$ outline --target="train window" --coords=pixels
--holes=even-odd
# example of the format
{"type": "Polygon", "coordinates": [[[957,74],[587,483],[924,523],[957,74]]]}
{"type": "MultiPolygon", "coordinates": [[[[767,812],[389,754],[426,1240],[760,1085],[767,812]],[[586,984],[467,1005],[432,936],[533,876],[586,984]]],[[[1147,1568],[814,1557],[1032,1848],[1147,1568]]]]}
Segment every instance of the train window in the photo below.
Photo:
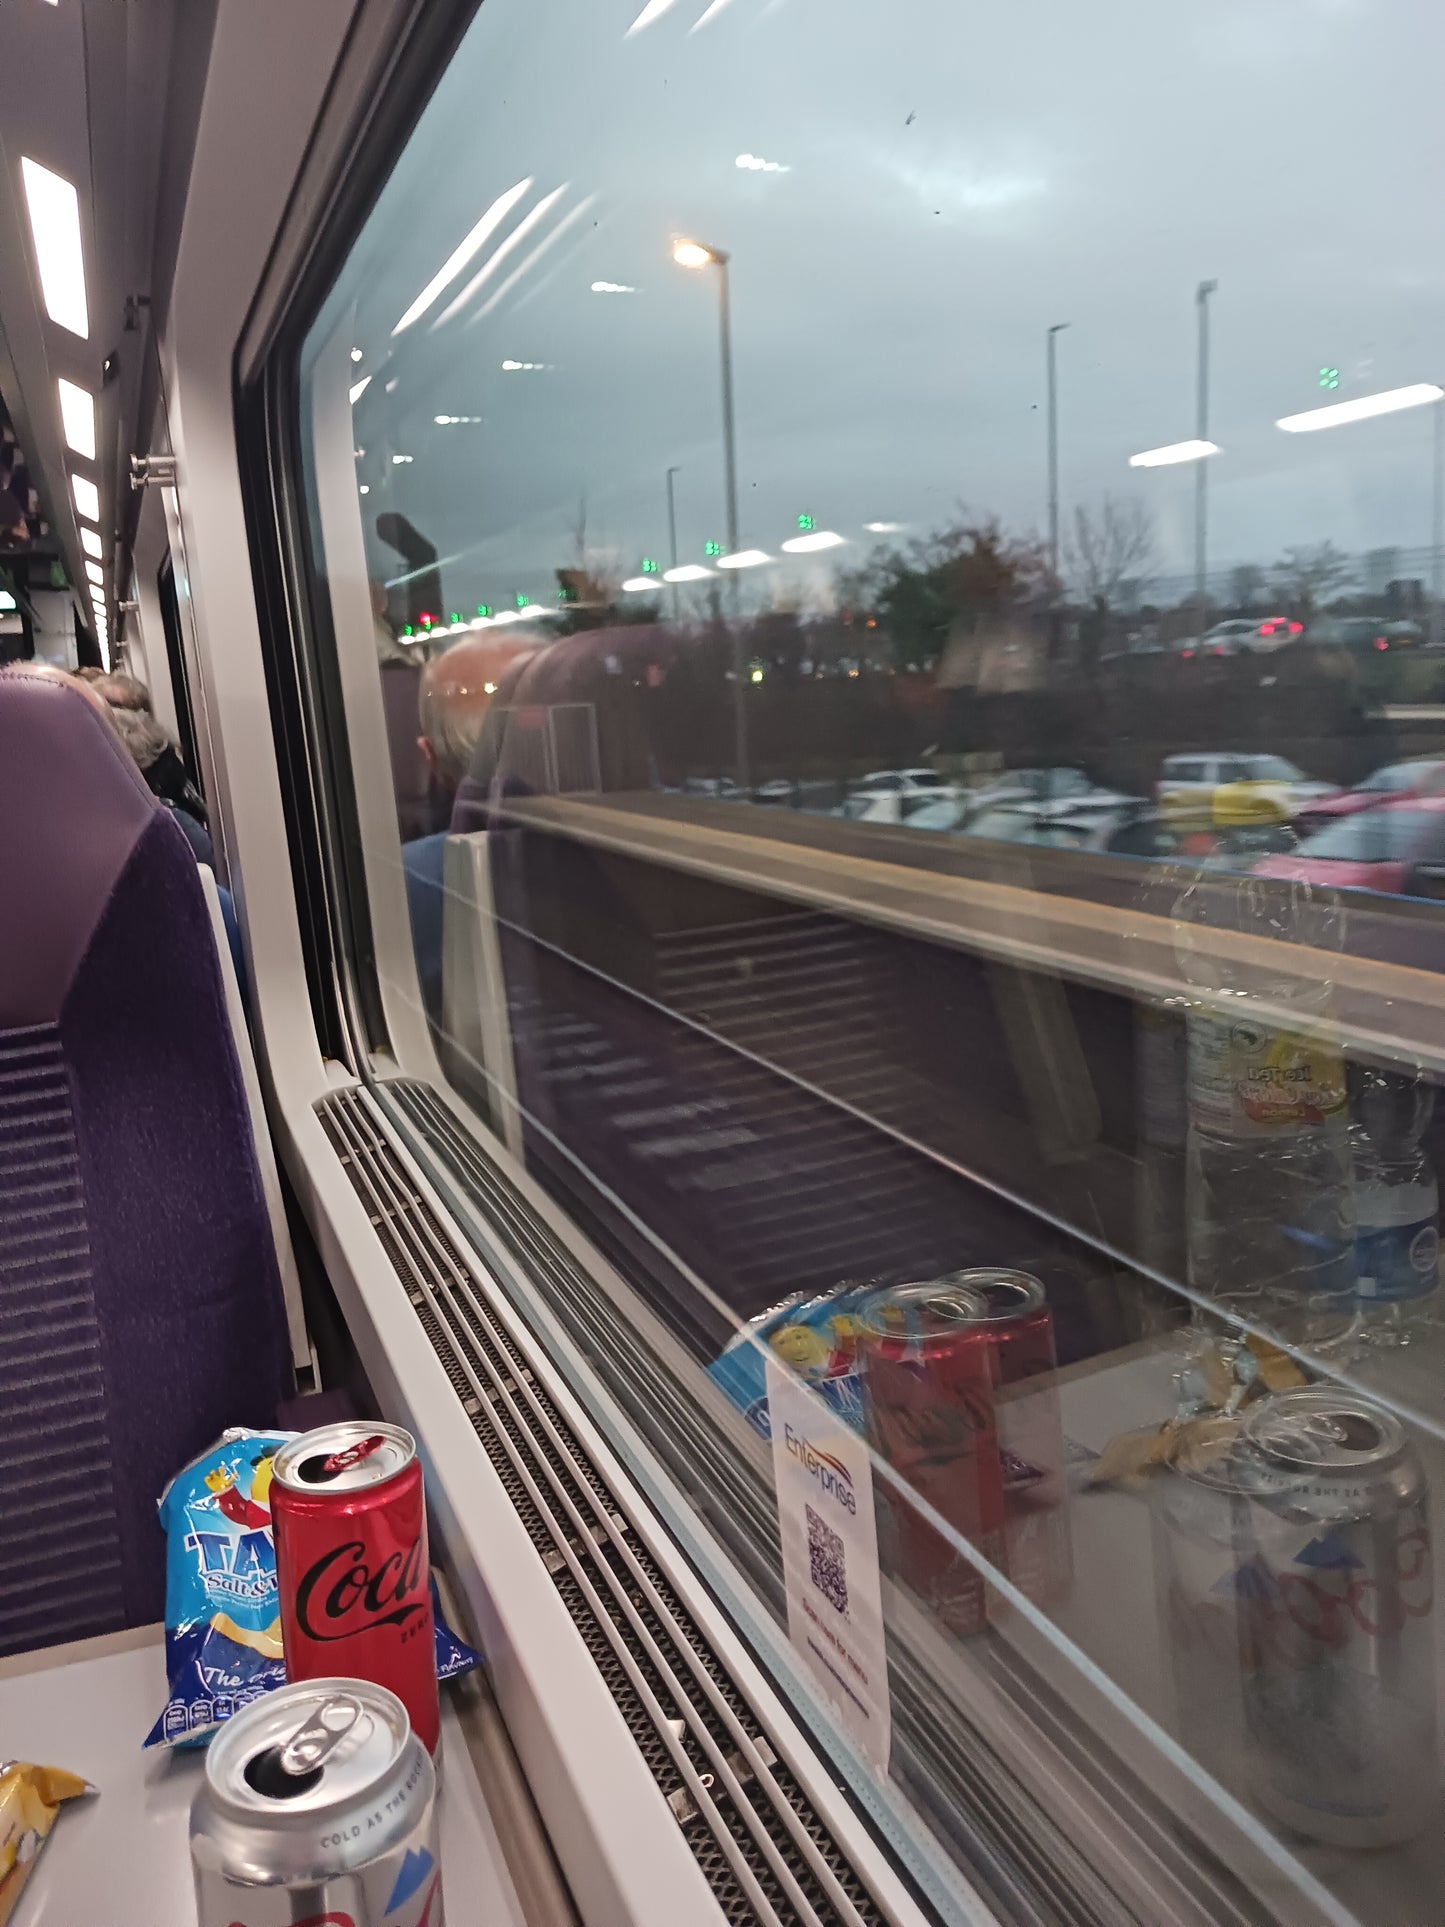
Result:
{"type": "Polygon", "coordinates": [[[376,965],[398,1108],[438,1172],[517,1174],[608,1283],[535,1277],[592,1406],[643,1437],[763,1618],[793,1628],[772,1658],[893,1845],[949,1919],[968,1880],[1004,1919],[1412,1920],[1432,1913],[1444,1870],[1431,1523],[1445,1486],[1437,1179],[1445,1139],[1435,787],[1445,750],[1445,404],[1434,363],[1445,208],[1403,156],[1432,127],[1445,21],[1437,10],[1271,0],[978,9],[784,0],[487,0],[437,83],[306,336],[298,395],[316,576],[329,600],[372,922],[353,954],[376,965]],[[870,1454],[876,1524],[847,1539],[809,1509],[801,1596],[777,1536],[772,1415],[800,1384],[819,1423],[870,1454]],[[892,1753],[865,1744],[855,1682],[799,1625],[796,1601],[866,1602],[875,1558],[886,1630],[892,1753]]]}

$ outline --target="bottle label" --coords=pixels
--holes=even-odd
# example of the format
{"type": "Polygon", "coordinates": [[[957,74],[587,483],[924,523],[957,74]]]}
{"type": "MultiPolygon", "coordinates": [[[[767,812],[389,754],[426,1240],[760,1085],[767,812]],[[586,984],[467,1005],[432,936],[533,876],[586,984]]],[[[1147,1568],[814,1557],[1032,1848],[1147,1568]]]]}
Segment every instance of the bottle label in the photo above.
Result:
{"type": "Polygon", "coordinates": [[[1438,1279],[1439,1234],[1433,1217],[1408,1224],[1360,1224],[1357,1231],[1357,1293],[1362,1300],[1392,1302],[1424,1296],[1435,1288],[1438,1279]]]}
{"type": "Polygon", "coordinates": [[[1317,1033],[1278,1030],[1245,1016],[1234,1018],[1196,1011],[1189,1017],[1189,1090],[1191,1119],[1197,1126],[1228,1137],[1266,1139],[1298,1134],[1301,1130],[1344,1123],[1347,1099],[1343,1058],[1336,1044],[1317,1033]]]}

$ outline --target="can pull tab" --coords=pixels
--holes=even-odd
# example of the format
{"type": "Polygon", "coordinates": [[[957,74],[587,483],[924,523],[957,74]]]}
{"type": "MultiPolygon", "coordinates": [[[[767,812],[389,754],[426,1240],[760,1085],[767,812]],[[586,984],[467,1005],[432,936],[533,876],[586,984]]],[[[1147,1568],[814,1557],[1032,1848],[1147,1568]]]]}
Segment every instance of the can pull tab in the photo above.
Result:
{"type": "Polygon", "coordinates": [[[385,1439],[380,1435],[371,1435],[331,1455],[324,1462],[321,1473],[325,1479],[333,1478],[362,1462],[385,1444],[385,1439]]]}
{"type": "Polygon", "coordinates": [[[279,1764],[284,1773],[298,1777],[318,1769],[357,1723],[362,1713],[360,1702],[348,1695],[339,1695],[324,1701],[282,1747],[279,1764]]]}

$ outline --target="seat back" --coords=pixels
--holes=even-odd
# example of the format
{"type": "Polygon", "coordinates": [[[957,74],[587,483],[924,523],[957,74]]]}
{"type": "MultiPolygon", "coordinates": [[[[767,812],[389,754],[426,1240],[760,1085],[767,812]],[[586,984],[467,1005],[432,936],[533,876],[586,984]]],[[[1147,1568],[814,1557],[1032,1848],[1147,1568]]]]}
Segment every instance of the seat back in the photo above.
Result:
{"type": "Polygon", "coordinates": [[[152,795],[109,723],[77,687],[16,666],[0,676],[0,1655],[156,1619],[164,1608],[164,1547],[154,1508],[166,1480],[229,1425],[268,1426],[290,1383],[285,1316],[273,1245],[202,883],[184,836],[152,795]]]}

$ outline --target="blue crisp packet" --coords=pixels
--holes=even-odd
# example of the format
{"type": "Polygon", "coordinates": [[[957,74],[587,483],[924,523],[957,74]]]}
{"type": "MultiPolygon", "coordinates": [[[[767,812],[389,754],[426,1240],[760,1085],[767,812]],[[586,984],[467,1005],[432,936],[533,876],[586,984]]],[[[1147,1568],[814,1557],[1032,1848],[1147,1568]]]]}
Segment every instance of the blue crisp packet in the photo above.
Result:
{"type": "Polygon", "coordinates": [[[861,1432],[864,1418],[857,1362],[857,1309],[877,1288],[876,1280],[817,1296],[800,1293],[752,1319],[708,1368],[709,1375],[761,1436],[770,1437],[764,1345],[817,1392],[847,1425],[861,1432]]]}
{"type": "Polygon", "coordinates": [[[200,1742],[242,1706],[285,1681],[270,1503],[273,1454],[290,1434],[236,1430],[230,1432],[176,1476],[160,1500],[159,1517],[167,1539],[166,1650],[170,1698],[144,1745],[200,1742]]]}
{"type": "MultiPolygon", "coordinates": [[[[203,1745],[221,1724],[249,1702],[286,1682],[270,1504],[273,1454],[291,1433],[260,1433],[236,1429],[178,1474],[161,1498],[158,1517],[167,1537],[166,1651],[170,1698],[143,1745],[203,1745]]],[[[431,1586],[438,1679],[449,1679],[481,1663],[481,1657],[445,1625],[433,1577],[431,1586]]]]}

